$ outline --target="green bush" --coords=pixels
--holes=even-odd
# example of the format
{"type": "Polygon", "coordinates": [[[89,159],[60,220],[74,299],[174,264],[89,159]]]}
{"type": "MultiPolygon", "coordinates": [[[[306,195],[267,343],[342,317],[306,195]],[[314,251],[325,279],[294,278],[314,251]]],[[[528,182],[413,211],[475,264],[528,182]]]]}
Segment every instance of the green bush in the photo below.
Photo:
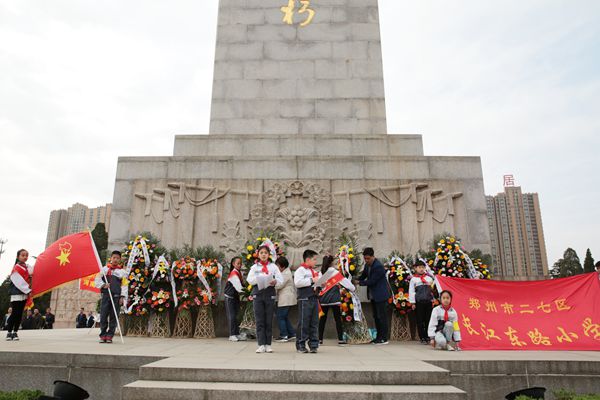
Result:
{"type": "Polygon", "coordinates": [[[0,392],[0,400],[37,400],[41,396],[45,394],[41,391],[37,390],[20,390],[22,391],[8,392],[0,392]]]}
{"type": "Polygon", "coordinates": [[[573,392],[563,389],[553,392],[554,396],[556,400],[600,400],[600,394],[577,394],[573,392]]]}

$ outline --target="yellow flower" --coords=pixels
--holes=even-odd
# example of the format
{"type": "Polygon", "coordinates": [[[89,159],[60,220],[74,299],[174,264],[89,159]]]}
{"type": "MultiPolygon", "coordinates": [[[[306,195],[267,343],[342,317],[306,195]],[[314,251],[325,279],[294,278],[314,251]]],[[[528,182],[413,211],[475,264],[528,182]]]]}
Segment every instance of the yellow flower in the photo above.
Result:
{"type": "Polygon", "coordinates": [[[251,245],[248,245],[247,248],[248,251],[251,251],[255,248],[251,245]]]}
{"type": "Polygon", "coordinates": [[[252,256],[250,255],[252,254],[248,254],[247,257],[248,260],[250,260],[252,256]]]}
{"type": "Polygon", "coordinates": [[[349,247],[351,248],[348,248],[349,253],[350,252],[353,252],[353,248],[349,247]]]}
{"type": "Polygon", "coordinates": [[[351,303],[349,307],[352,311],[354,309],[354,305],[352,304],[351,303]]]}
{"type": "Polygon", "coordinates": [[[248,285],[247,289],[250,290],[252,289],[252,285],[248,285]]]}
{"type": "Polygon", "coordinates": [[[350,259],[354,258],[354,255],[353,254],[349,254],[348,257],[350,259]]]}
{"type": "Polygon", "coordinates": [[[349,271],[354,271],[355,270],[355,266],[353,265],[351,265],[349,269],[351,270],[349,271]]]}

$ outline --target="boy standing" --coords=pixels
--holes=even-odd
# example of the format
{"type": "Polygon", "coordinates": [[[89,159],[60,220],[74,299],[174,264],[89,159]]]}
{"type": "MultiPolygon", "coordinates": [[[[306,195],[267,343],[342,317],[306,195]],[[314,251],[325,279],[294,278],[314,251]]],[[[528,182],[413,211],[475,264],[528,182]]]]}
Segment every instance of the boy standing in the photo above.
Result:
{"type": "Polygon", "coordinates": [[[319,306],[316,288],[314,286],[322,274],[314,269],[317,262],[317,254],[314,250],[306,249],[303,254],[304,261],[294,274],[294,283],[297,290],[297,297],[299,316],[299,320],[297,332],[296,348],[299,353],[307,353],[306,344],[308,342],[310,353],[317,353],[319,342],[318,333],[319,311],[319,306]]]}
{"type": "Polygon", "coordinates": [[[434,283],[433,278],[425,273],[426,266],[422,261],[418,261],[415,265],[415,274],[410,281],[409,290],[409,301],[412,305],[412,309],[416,311],[416,316],[417,328],[419,335],[422,344],[428,345],[430,342],[428,332],[428,327],[432,312],[432,307],[433,295],[432,286],[434,283]]]}
{"type": "Polygon", "coordinates": [[[126,289],[124,292],[121,286],[122,280],[127,274],[120,264],[121,260],[121,253],[118,251],[113,251],[108,265],[102,268],[101,272],[95,277],[95,286],[101,289],[101,297],[100,324],[101,329],[100,336],[100,343],[111,343],[117,326],[117,320],[118,316],[113,308],[113,301],[116,308],[122,304],[122,299],[126,294],[126,289]]]}

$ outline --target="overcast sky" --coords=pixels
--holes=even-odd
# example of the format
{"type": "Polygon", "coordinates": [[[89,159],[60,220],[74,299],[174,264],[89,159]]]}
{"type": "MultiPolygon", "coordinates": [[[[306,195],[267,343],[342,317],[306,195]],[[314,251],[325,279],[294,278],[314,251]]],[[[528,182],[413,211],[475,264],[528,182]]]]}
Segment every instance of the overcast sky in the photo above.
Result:
{"type": "MultiPolygon", "coordinates": [[[[199,134],[208,132],[218,0],[155,1],[151,0],[50,0],[0,0],[0,238],[9,239],[0,263],[0,273],[7,273],[18,248],[27,248],[34,256],[44,249],[49,211],[80,202],[92,207],[111,202],[118,155],[171,155],[174,134],[199,134]]],[[[502,191],[502,175],[512,173],[525,191],[539,192],[550,265],[560,256],[566,247],[574,247],[582,259],[588,246],[600,260],[599,210],[600,132],[600,1],[570,0],[437,1],[380,0],[388,129],[390,133],[422,133],[427,155],[481,155],[487,194],[502,191]]]]}

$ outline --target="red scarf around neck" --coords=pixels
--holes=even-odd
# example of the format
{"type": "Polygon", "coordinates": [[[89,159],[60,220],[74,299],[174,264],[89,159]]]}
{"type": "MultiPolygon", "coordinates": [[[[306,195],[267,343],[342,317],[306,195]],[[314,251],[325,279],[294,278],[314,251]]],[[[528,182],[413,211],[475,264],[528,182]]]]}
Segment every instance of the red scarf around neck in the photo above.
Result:
{"type": "Polygon", "coordinates": [[[422,275],[417,275],[415,276],[421,279],[422,283],[427,284],[427,278],[426,280],[427,275],[425,274],[420,274],[422,275]]]}
{"type": "Polygon", "coordinates": [[[108,277],[112,276],[113,271],[117,269],[122,269],[122,266],[120,265],[113,265],[109,263],[108,265],[107,263],[108,270],[107,275],[108,277]]]}
{"type": "Polygon", "coordinates": [[[446,307],[443,305],[441,305],[445,312],[444,315],[444,321],[447,322],[448,322],[449,318],[449,314],[448,311],[452,308],[450,304],[448,307],[446,307]]]}
{"type": "Polygon", "coordinates": [[[303,267],[311,272],[313,278],[316,278],[318,276],[318,272],[316,272],[313,268],[309,266],[302,262],[301,267],[303,267]]]}
{"type": "Polygon", "coordinates": [[[262,272],[266,274],[270,273],[268,269],[269,261],[263,262],[264,261],[259,261],[259,264],[262,265],[262,272]]]}
{"type": "Polygon", "coordinates": [[[230,272],[229,276],[228,277],[228,281],[233,277],[237,276],[240,280],[241,282],[242,278],[240,273],[237,269],[233,268],[230,272]]]}

